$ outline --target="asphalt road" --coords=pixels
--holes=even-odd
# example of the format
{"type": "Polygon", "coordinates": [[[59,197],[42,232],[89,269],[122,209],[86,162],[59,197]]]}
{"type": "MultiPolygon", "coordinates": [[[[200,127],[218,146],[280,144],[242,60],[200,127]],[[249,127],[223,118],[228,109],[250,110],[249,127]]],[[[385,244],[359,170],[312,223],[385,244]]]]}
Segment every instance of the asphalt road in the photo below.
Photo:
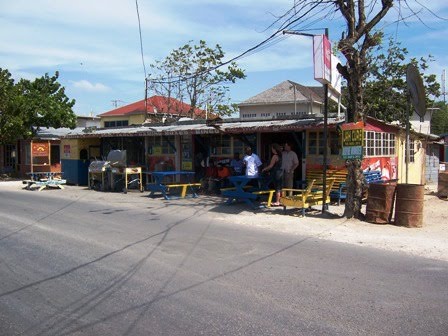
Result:
{"type": "Polygon", "coordinates": [[[0,335],[289,335],[448,335],[448,263],[326,241],[310,236],[299,237],[233,224],[232,219],[239,214],[224,214],[204,203],[190,200],[165,201],[146,197],[146,193],[112,194],[69,188],[65,190],[44,191],[0,190],[0,335]]]}

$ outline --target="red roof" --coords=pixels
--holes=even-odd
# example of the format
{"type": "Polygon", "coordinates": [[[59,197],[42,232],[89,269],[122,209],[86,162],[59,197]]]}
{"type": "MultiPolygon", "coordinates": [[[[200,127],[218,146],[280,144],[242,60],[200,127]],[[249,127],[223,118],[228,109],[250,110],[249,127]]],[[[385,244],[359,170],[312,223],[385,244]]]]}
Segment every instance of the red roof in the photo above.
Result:
{"type": "MultiPolygon", "coordinates": [[[[120,116],[136,114],[143,114],[147,112],[151,114],[156,113],[164,113],[176,115],[183,115],[188,116],[188,112],[191,106],[178,100],[173,98],[169,98],[161,96],[153,96],[147,99],[147,105],[146,107],[147,111],[145,111],[145,99],[109,111],[98,115],[101,117],[108,116],[120,116]]],[[[195,116],[205,116],[205,111],[195,108],[195,116]]]]}

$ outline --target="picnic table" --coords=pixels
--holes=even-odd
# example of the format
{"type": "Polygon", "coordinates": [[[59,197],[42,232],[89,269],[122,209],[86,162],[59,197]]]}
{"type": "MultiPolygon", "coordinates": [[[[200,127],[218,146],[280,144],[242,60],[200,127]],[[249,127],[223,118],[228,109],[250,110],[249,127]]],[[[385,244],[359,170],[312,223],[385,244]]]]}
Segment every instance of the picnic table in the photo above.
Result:
{"type": "Polygon", "coordinates": [[[263,176],[256,177],[240,176],[231,176],[227,179],[232,183],[233,187],[221,189],[221,195],[227,198],[226,204],[230,204],[237,201],[242,201],[246,203],[254,209],[259,208],[254,202],[259,196],[263,194],[267,194],[268,196],[267,206],[270,207],[275,190],[269,189],[268,186],[270,180],[263,176]],[[248,188],[248,183],[252,181],[257,181],[252,183],[257,185],[252,188],[248,188]]]}
{"type": "Polygon", "coordinates": [[[190,191],[193,198],[198,196],[194,187],[200,187],[202,184],[193,182],[195,172],[189,171],[155,171],[151,173],[153,179],[153,183],[147,183],[146,187],[150,192],[149,196],[153,196],[157,192],[161,193],[166,201],[175,197],[169,194],[170,189],[177,188],[181,188],[180,196],[176,197],[184,198],[187,197],[187,192],[190,191]],[[169,177],[174,179],[177,177],[180,182],[172,182],[166,181],[169,177]]]}
{"type": "Polygon", "coordinates": [[[53,187],[61,189],[64,189],[64,185],[66,184],[66,180],[61,178],[63,172],[30,172],[26,174],[30,176],[30,179],[22,181],[23,184],[26,184],[26,189],[30,190],[34,186],[39,187],[38,191],[41,191],[46,188],[53,187]]]}

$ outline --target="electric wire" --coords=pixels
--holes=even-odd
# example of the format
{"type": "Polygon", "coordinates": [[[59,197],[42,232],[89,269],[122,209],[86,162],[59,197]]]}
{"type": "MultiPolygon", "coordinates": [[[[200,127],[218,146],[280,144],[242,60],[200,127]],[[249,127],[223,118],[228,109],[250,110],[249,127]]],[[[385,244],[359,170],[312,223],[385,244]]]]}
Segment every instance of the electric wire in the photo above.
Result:
{"type": "Polygon", "coordinates": [[[137,16],[138,20],[139,35],[140,41],[140,47],[142,62],[145,79],[147,78],[147,73],[144,59],[144,55],[142,38],[142,34],[140,17],[138,4],[138,0],[135,0],[137,16]]]}
{"type": "MultiPolygon", "coordinates": [[[[258,50],[258,51],[269,43],[275,38],[281,37],[283,30],[287,29],[296,24],[303,18],[305,22],[309,20],[307,18],[316,8],[322,4],[321,0],[316,2],[308,5],[309,8],[304,9],[305,7],[300,9],[300,14],[298,17],[294,18],[297,12],[290,18],[281,24],[279,28],[267,38],[256,45],[248,49],[237,56],[234,57],[229,60],[218,65],[192,75],[182,76],[176,76],[172,78],[169,81],[165,80],[150,80],[154,84],[168,84],[180,81],[185,81],[193,79],[216,70],[219,68],[232,63],[241,58],[246,57],[253,54],[258,50]]],[[[327,9],[332,7],[331,6],[330,5],[323,7],[327,9]]],[[[322,14],[322,11],[318,12],[322,14]]]]}

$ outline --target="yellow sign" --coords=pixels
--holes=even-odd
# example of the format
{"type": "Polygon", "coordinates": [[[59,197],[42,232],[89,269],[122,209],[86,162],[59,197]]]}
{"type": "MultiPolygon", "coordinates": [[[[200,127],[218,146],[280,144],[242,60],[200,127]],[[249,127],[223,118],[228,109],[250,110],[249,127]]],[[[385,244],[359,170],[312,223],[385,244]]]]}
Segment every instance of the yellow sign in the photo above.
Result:
{"type": "Polygon", "coordinates": [[[193,169],[192,161],[183,161],[182,164],[182,170],[187,170],[189,171],[193,169]]]}
{"type": "Polygon", "coordinates": [[[358,122],[356,123],[349,123],[341,125],[342,133],[342,157],[345,159],[362,159],[363,154],[364,138],[364,122],[358,122]]]}
{"type": "Polygon", "coordinates": [[[361,146],[363,145],[364,135],[364,130],[362,129],[352,129],[350,130],[343,130],[343,147],[357,146],[361,146]]]}
{"type": "Polygon", "coordinates": [[[162,147],[158,146],[154,146],[153,149],[153,153],[151,154],[156,155],[161,155],[162,153],[162,147]]]}

